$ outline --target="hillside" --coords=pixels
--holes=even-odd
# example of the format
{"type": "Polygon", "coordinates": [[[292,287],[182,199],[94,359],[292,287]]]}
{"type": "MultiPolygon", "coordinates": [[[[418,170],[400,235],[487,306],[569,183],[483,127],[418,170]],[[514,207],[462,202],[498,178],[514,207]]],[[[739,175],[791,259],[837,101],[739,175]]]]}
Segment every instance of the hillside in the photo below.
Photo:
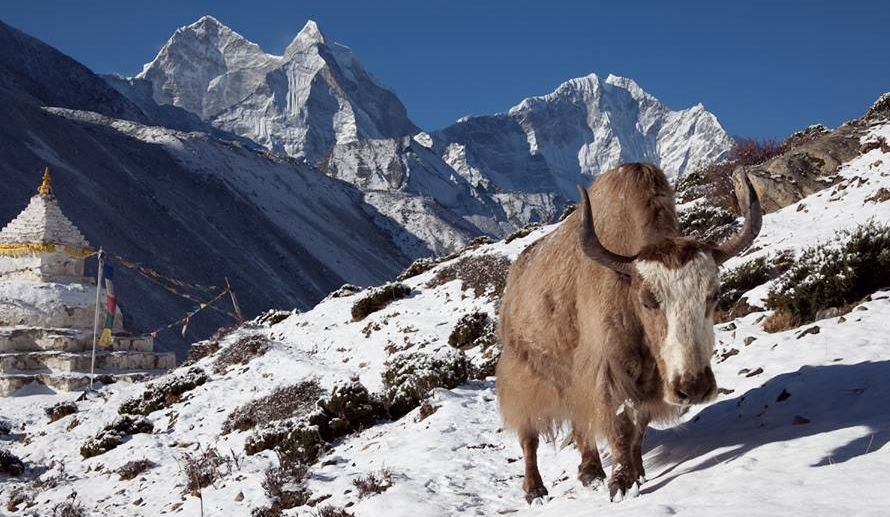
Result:
{"type": "MultiPolygon", "coordinates": [[[[767,291],[782,281],[782,275],[743,292],[752,312],[715,326],[718,343],[713,364],[721,393],[715,401],[684,414],[681,425],[650,432],[643,447],[648,478],[638,498],[614,504],[602,492],[584,490],[574,478],[578,457],[572,446],[542,446],[539,463],[553,499],[540,506],[527,506],[521,494],[521,455],[515,438],[501,429],[490,368],[496,347],[488,337],[507,260],[558,226],[550,225],[504,242],[477,244],[399,283],[372,290],[344,286],[307,312],[273,313],[193,348],[206,356],[150,384],[115,384],[76,404],[77,412],[48,424],[42,409],[59,398],[38,393],[4,400],[4,416],[11,428],[4,445],[26,463],[26,477],[3,479],[2,501],[19,498],[17,515],[44,514],[70,497],[96,515],[199,515],[245,515],[270,505],[269,494],[291,503],[343,507],[355,515],[586,515],[599,510],[621,515],[823,515],[843,512],[858,515],[884,515],[890,496],[880,488],[889,465],[890,349],[886,338],[890,293],[886,288],[804,325],[772,333],[763,330],[772,312],[763,308],[767,291]],[[83,460],[80,447],[115,420],[123,403],[126,412],[145,410],[151,431],[134,416],[116,449],[83,460]],[[186,473],[203,458],[208,485],[189,494],[186,473]],[[155,465],[129,480],[121,480],[117,468],[142,458],[155,465]],[[476,341],[453,331],[464,316],[477,313],[476,341]],[[425,405],[412,409],[428,383],[455,387],[435,390],[425,405]],[[364,300],[371,295],[395,300],[374,312],[364,300]],[[307,472],[285,469],[296,455],[311,465],[307,472]],[[174,396],[142,399],[143,392],[169,390],[181,386],[174,396]],[[257,404],[284,386],[292,389],[257,404]],[[276,444],[281,454],[263,448],[276,444]],[[386,401],[382,410],[374,393],[386,401]]],[[[836,231],[890,219],[890,171],[890,120],[882,113],[856,122],[864,132],[857,156],[843,164],[824,189],[764,216],[763,231],[750,252],[725,264],[727,271],[785,251],[801,262],[809,246],[833,241],[836,231]]],[[[286,515],[313,515],[310,505],[284,510],[286,515]]]]}

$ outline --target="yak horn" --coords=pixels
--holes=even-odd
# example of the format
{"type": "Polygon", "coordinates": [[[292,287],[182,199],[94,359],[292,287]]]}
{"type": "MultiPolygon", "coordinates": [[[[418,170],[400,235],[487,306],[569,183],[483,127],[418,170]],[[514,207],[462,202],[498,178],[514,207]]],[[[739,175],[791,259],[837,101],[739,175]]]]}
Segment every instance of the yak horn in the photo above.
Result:
{"type": "Polygon", "coordinates": [[[714,259],[718,265],[737,255],[751,244],[760,231],[762,223],[762,210],[758,196],[747,174],[741,173],[734,177],[739,204],[745,218],[745,222],[741,231],[718,246],[714,252],[714,259]]]}
{"type": "Polygon", "coordinates": [[[633,273],[634,267],[632,263],[634,258],[616,254],[604,248],[596,234],[592,217],[589,197],[586,189],[579,185],[580,201],[579,211],[581,212],[581,219],[579,229],[579,242],[582,250],[590,259],[621,274],[629,276],[633,273]]]}

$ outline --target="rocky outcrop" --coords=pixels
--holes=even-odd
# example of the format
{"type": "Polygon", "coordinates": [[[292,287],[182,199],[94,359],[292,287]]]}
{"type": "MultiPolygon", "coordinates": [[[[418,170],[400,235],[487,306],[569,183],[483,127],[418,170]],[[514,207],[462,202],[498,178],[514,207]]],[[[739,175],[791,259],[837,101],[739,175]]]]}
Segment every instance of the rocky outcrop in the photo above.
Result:
{"type": "Polygon", "coordinates": [[[737,169],[748,174],[766,212],[773,212],[797,202],[805,197],[830,186],[835,183],[835,174],[841,165],[859,155],[861,130],[854,124],[847,124],[834,131],[828,131],[822,126],[812,126],[790,137],[787,143],[789,150],[780,155],[761,164],[737,169]]]}

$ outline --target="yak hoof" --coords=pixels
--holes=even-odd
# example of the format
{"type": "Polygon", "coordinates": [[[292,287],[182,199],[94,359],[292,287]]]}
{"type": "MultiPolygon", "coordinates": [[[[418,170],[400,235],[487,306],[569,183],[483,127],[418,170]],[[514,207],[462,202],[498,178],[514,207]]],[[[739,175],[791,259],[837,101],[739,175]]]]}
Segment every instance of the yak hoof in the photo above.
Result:
{"type": "Polygon", "coordinates": [[[579,477],[580,481],[583,486],[593,490],[597,491],[605,486],[605,475],[600,476],[596,475],[588,475],[584,474],[579,477]]]}
{"type": "Polygon", "coordinates": [[[613,502],[620,502],[625,499],[636,498],[639,494],[640,484],[635,480],[624,480],[625,476],[613,476],[613,479],[609,481],[610,495],[610,500],[613,502]]]}
{"type": "Polygon", "coordinates": [[[536,505],[543,504],[547,497],[548,493],[547,489],[543,486],[539,486],[529,489],[526,493],[525,498],[528,504],[532,505],[536,505]]]}

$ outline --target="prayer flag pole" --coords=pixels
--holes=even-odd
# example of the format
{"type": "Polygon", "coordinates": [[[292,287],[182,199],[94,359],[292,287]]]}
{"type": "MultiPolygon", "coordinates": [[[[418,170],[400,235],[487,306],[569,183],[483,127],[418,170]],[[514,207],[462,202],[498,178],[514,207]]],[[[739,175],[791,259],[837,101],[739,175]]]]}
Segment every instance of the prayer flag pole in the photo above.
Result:
{"type": "Polygon", "coordinates": [[[95,363],[96,357],[96,351],[98,332],[98,328],[100,316],[100,299],[103,276],[104,264],[104,253],[101,246],[98,252],[98,270],[97,277],[96,300],[96,306],[94,320],[91,366],[89,391],[93,391],[95,363]]]}

